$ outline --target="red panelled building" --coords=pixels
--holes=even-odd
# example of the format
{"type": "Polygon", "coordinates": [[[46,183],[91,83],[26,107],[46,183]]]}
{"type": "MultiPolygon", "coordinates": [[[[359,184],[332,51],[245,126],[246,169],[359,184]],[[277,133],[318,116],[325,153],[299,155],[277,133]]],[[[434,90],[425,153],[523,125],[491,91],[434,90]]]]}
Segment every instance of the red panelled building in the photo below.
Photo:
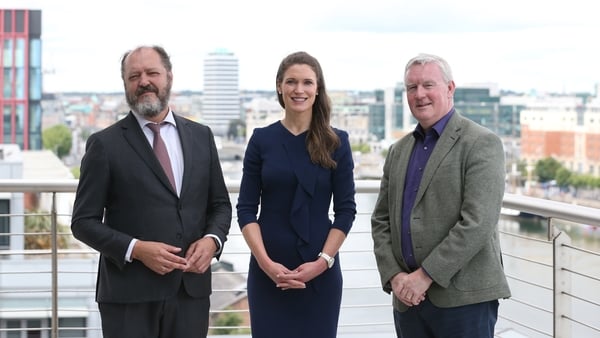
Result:
{"type": "Polygon", "coordinates": [[[0,122],[0,143],[6,144],[11,143],[18,144],[22,150],[37,149],[42,149],[41,129],[42,113],[41,103],[42,95],[41,34],[41,10],[9,9],[0,9],[0,84],[0,111],[2,115],[0,122]]]}

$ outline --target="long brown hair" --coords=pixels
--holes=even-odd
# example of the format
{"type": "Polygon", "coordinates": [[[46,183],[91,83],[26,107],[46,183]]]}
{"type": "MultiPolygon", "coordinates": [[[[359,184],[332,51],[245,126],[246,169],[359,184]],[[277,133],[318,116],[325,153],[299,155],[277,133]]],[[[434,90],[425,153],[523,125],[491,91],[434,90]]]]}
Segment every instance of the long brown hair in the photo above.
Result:
{"type": "MultiPolygon", "coordinates": [[[[282,60],[276,75],[276,90],[282,82],[284,74],[291,65],[304,64],[310,66],[316,75],[317,81],[317,94],[312,109],[312,116],[309,129],[307,135],[306,145],[312,162],[320,165],[325,168],[335,169],[337,164],[332,157],[332,153],[340,146],[340,139],[334,131],[330,124],[331,108],[331,101],[327,93],[322,69],[317,59],[305,52],[300,51],[290,54],[282,60]]],[[[280,104],[284,109],[285,106],[282,95],[278,93],[278,99],[280,104]]]]}

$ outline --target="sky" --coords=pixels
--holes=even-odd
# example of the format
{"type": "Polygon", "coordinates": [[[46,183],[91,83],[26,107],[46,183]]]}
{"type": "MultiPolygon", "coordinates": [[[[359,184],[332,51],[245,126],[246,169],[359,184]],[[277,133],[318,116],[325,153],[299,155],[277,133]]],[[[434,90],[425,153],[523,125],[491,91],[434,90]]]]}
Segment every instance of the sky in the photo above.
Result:
{"type": "Polygon", "coordinates": [[[123,91],[120,75],[120,57],[125,51],[145,43],[162,45],[171,56],[174,77],[173,91],[203,90],[203,59],[211,51],[225,48],[239,58],[239,85],[241,90],[274,90],[275,74],[281,60],[290,53],[303,50],[317,57],[323,69],[327,88],[334,90],[371,90],[392,87],[403,80],[404,66],[409,59],[419,53],[431,53],[444,57],[451,65],[456,85],[491,83],[504,90],[566,93],[593,92],[600,81],[600,19],[589,0],[548,1],[506,0],[502,1],[456,0],[425,0],[411,1],[389,0],[310,0],[296,1],[274,0],[218,0],[204,1],[182,0],[0,0],[0,8],[42,9],[42,59],[44,74],[44,92],[92,91],[96,92],[123,91]]]}

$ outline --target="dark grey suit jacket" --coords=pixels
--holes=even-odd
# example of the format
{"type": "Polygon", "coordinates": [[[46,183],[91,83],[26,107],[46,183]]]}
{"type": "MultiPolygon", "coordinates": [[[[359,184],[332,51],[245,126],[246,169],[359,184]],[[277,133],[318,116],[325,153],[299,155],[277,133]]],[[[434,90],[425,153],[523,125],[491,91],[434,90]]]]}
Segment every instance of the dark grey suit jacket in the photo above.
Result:
{"type": "Polygon", "coordinates": [[[180,255],[183,256],[191,243],[210,233],[216,235],[224,244],[230,227],[232,215],[230,199],[224,180],[212,132],[208,127],[175,115],[175,119],[183,151],[184,167],[180,197],[174,191],[153,152],[151,147],[133,114],[131,114],[107,128],[90,136],[86,145],[86,152],[82,160],[80,178],[75,200],[71,228],[75,237],[100,252],[96,297],[97,302],[126,303],[163,300],[176,294],[182,282],[189,295],[196,297],[208,297],[211,292],[211,275],[210,270],[203,274],[187,273],[177,270],[163,276],[156,274],[137,260],[130,263],[124,261],[126,251],[132,239],[163,242],[183,249],[180,255]]]}
{"type": "MultiPolygon", "coordinates": [[[[455,112],[446,126],[436,145],[426,166],[410,218],[414,252],[417,263],[427,271],[434,281],[427,294],[432,303],[440,307],[452,307],[509,297],[510,292],[503,270],[497,226],[504,192],[505,180],[504,154],[502,142],[495,134],[455,112]]],[[[391,292],[390,279],[399,272],[410,272],[402,255],[401,244],[401,228],[403,191],[408,163],[415,141],[413,135],[409,134],[391,146],[385,162],[380,192],[372,217],[372,233],[377,263],[384,291],[391,292]]],[[[407,307],[394,296],[394,308],[404,311],[407,307]]]]}

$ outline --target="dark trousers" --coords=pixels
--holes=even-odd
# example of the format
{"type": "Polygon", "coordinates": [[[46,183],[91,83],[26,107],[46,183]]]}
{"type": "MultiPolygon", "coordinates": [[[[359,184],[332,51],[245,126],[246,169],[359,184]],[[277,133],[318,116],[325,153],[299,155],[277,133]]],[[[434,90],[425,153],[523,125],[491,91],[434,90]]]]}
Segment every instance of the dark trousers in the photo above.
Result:
{"type": "Polygon", "coordinates": [[[206,337],[208,332],[209,311],[210,303],[209,298],[192,298],[185,291],[182,285],[177,295],[169,299],[162,301],[138,303],[98,303],[102,322],[102,329],[104,338],[185,338],[195,338],[206,337]]]}
{"type": "Polygon", "coordinates": [[[394,309],[394,319],[397,336],[399,338],[493,338],[495,325],[496,324],[499,304],[498,300],[450,308],[443,308],[437,307],[430,302],[429,299],[426,299],[418,305],[410,308],[404,312],[400,312],[394,309]]]}

